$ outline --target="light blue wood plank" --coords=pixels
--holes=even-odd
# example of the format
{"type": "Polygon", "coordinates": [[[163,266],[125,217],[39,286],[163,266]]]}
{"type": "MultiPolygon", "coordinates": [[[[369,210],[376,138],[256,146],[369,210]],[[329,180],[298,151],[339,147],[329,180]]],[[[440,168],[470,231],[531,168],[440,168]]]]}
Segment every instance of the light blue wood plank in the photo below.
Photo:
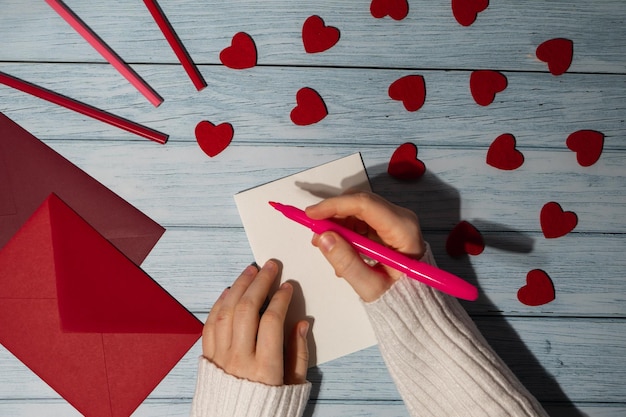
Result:
{"type": "Polygon", "coordinates": [[[241,227],[232,195],[240,191],[360,151],[361,151],[375,191],[401,205],[414,209],[421,216],[424,230],[450,230],[459,220],[482,221],[484,231],[512,230],[523,232],[540,232],[539,215],[542,206],[549,201],[557,201],[567,210],[575,210],[580,220],[575,232],[610,233],[623,233],[626,229],[623,221],[625,176],[622,152],[605,152],[597,164],[588,168],[579,167],[571,151],[524,150],[527,162],[515,172],[503,172],[485,164],[486,150],[420,147],[419,158],[425,162],[430,174],[415,183],[400,183],[387,177],[386,170],[389,159],[398,143],[381,146],[364,145],[321,147],[233,145],[214,159],[208,158],[194,142],[161,146],[145,141],[136,143],[88,142],[49,142],[53,148],[164,226],[182,226],[241,227]]]}
{"type": "MultiPolygon", "coordinates": [[[[170,142],[195,141],[194,128],[204,118],[215,123],[230,122],[235,130],[234,143],[295,143],[305,146],[325,146],[334,144],[359,143],[363,144],[398,143],[415,140],[430,145],[486,148],[499,134],[508,133],[515,135],[521,148],[563,148],[567,135],[580,129],[598,130],[606,135],[606,149],[623,150],[625,146],[626,128],[623,122],[624,106],[626,99],[626,75],[602,76],[583,74],[566,74],[560,77],[530,73],[506,73],[510,86],[497,96],[493,104],[484,108],[475,103],[469,91],[469,71],[419,71],[321,68],[258,68],[242,72],[220,67],[201,67],[210,87],[198,93],[174,66],[135,66],[166,100],[156,109],[109,65],[0,64],[0,70],[170,134],[170,142]],[[295,104],[296,92],[304,86],[314,88],[324,98],[329,114],[324,120],[312,126],[295,126],[288,117],[295,104]],[[424,106],[416,112],[407,112],[401,103],[388,98],[388,87],[394,80],[409,74],[422,74],[426,80],[427,96],[424,106]]],[[[0,109],[44,139],[82,139],[145,140],[124,131],[0,85],[0,109]]]]}
{"type": "MultiPolygon", "coordinates": [[[[572,38],[575,43],[575,56],[571,71],[623,73],[626,69],[626,54],[622,46],[626,38],[623,17],[626,13],[626,7],[621,0],[585,1],[523,1],[507,0],[492,2],[470,28],[461,27],[453,18],[449,1],[427,3],[411,2],[409,16],[399,23],[390,19],[374,19],[369,12],[369,2],[353,0],[315,2],[280,0],[258,2],[247,0],[225,2],[169,1],[159,2],[197,63],[219,63],[219,52],[230,44],[230,39],[237,31],[249,32],[256,41],[260,64],[275,65],[312,65],[420,68],[489,68],[515,70],[546,71],[546,66],[535,58],[535,47],[545,40],[556,37],[572,38]],[[310,55],[304,52],[301,39],[302,22],[312,14],[321,15],[329,25],[337,26],[341,31],[341,39],[335,47],[321,54],[310,55]]],[[[43,2],[25,3],[15,0],[8,0],[3,3],[3,13],[0,17],[0,35],[10,47],[0,50],[0,60],[75,61],[103,62],[102,58],[43,2]]],[[[119,0],[103,3],[89,3],[67,0],[68,4],[125,59],[131,62],[178,62],[142,3],[119,0]]],[[[186,77],[179,68],[180,77],[186,77]]]]}
{"type": "MultiPolygon", "coordinates": [[[[532,393],[543,401],[608,402],[622,402],[626,393],[626,382],[623,378],[626,367],[623,358],[626,354],[626,324],[621,320],[604,319],[514,318],[480,317],[475,320],[484,335],[532,393]]],[[[390,378],[377,348],[372,347],[325,364],[309,372],[308,379],[316,385],[312,399],[337,400],[346,402],[370,400],[399,400],[399,395],[390,378]]],[[[47,387],[23,365],[2,347],[0,351],[0,399],[58,398],[57,394],[47,387]]],[[[172,371],[151,395],[151,398],[192,398],[195,384],[197,360],[200,351],[198,344],[172,371]]]]}

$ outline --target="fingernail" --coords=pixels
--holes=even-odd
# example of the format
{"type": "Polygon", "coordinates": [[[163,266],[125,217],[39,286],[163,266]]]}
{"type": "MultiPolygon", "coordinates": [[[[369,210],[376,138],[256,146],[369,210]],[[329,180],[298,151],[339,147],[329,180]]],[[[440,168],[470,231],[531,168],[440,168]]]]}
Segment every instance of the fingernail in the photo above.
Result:
{"type": "Polygon", "coordinates": [[[319,245],[324,252],[330,252],[336,244],[336,240],[334,236],[326,233],[321,235],[319,241],[319,245]]]}
{"type": "Polygon", "coordinates": [[[301,338],[305,338],[307,337],[310,325],[308,322],[305,322],[305,324],[300,326],[299,330],[301,338]]]}
{"type": "Polygon", "coordinates": [[[269,270],[271,272],[277,270],[277,264],[273,260],[269,260],[264,264],[263,269],[269,270]]]}

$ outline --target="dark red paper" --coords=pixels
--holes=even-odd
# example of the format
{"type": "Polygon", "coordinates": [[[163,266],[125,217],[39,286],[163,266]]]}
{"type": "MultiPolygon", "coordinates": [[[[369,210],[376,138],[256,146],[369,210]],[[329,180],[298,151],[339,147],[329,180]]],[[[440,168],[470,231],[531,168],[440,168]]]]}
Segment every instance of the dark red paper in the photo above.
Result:
{"type": "Polygon", "coordinates": [[[0,112],[0,248],[2,248],[32,214],[53,191],[58,195],[100,233],[136,264],[140,265],[164,232],[163,228],[144,214],[22,128],[0,112]]]}
{"type": "Polygon", "coordinates": [[[244,32],[239,32],[233,36],[230,46],[222,50],[219,56],[222,63],[226,66],[233,69],[245,69],[254,67],[257,63],[257,52],[255,43],[252,37],[248,34],[244,32]]]}
{"type": "Polygon", "coordinates": [[[83,414],[93,417],[128,417],[199,338],[203,325],[145,273],[135,265],[55,195],[51,195],[5,246],[0,252],[0,343],[4,346],[83,414]]]}
{"type": "Polygon", "coordinates": [[[476,70],[478,71],[473,71],[470,77],[470,91],[476,103],[482,106],[488,106],[494,101],[496,94],[506,89],[508,82],[506,77],[498,71],[488,70],[476,70]]]}
{"type": "Polygon", "coordinates": [[[479,255],[484,251],[485,245],[482,235],[472,224],[466,221],[460,221],[449,234],[446,243],[446,252],[452,257],[459,257],[467,254],[475,256],[479,255]]]}
{"type": "Polygon", "coordinates": [[[489,5],[489,0],[452,0],[451,3],[452,12],[457,22],[463,26],[471,26],[475,21],[478,14],[486,9],[489,5]]]}
{"type": "Polygon", "coordinates": [[[372,0],[370,4],[370,11],[373,17],[378,18],[382,18],[389,16],[395,20],[403,20],[408,14],[409,9],[409,5],[407,0],[372,0]]]}
{"type": "Polygon", "coordinates": [[[529,306],[538,306],[546,304],[554,300],[555,298],[555,289],[552,281],[546,272],[538,269],[528,272],[526,280],[527,284],[519,289],[517,295],[518,300],[522,303],[529,306]]]}
{"type": "Polygon", "coordinates": [[[547,63],[550,73],[556,76],[561,75],[569,69],[573,59],[573,43],[571,40],[562,38],[556,38],[545,41],[536,48],[536,55],[538,59],[547,63]]]}
{"type": "Polygon", "coordinates": [[[296,95],[296,99],[297,105],[291,110],[290,117],[294,124],[303,126],[317,123],[326,117],[328,113],[326,106],[321,96],[313,88],[305,87],[299,90],[296,95]]]}
{"type": "Polygon", "coordinates": [[[232,141],[234,134],[234,129],[230,123],[223,123],[216,125],[208,121],[201,121],[196,125],[195,132],[196,140],[201,148],[208,156],[213,157],[222,152],[232,141]]]}
{"type": "Polygon", "coordinates": [[[412,143],[404,143],[395,150],[389,162],[387,171],[389,175],[397,179],[406,181],[418,179],[418,178],[422,177],[426,169],[425,164],[417,158],[418,152],[417,146],[412,143]]]}
{"type": "Polygon", "coordinates": [[[312,15],[305,20],[302,30],[302,37],[304,48],[307,53],[317,53],[325,51],[331,48],[339,41],[340,33],[336,27],[330,26],[326,26],[323,19],[316,15],[312,15]]]}
{"type": "Polygon", "coordinates": [[[566,141],[566,146],[571,150],[576,153],[577,162],[582,166],[585,167],[591,166],[597,162],[602,154],[604,142],[604,134],[600,132],[592,130],[579,130],[569,135],[566,141]]]}
{"type": "Polygon", "coordinates": [[[511,134],[502,134],[493,141],[488,150],[486,158],[486,163],[496,168],[503,170],[515,170],[524,164],[524,156],[516,147],[516,138],[511,134]]]}
{"type": "Polygon", "coordinates": [[[401,101],[407,111],[413,112],[419,110],[424,104],[426,97],[426,87],[424,77],[420,75],[407,75],[396,80],[389,86],[388,91],[389,96],[391,99],[401,101]]]}
{"type": "Polygon", "coordinates": [[[568,211],[564,211],[558,202],[549,202],[544,205],[540,213],[540,225],[543,233],[546,238],[559,238],[569,233],[577,226],[578,220],[577,216],[574,212],[568,211]]]}

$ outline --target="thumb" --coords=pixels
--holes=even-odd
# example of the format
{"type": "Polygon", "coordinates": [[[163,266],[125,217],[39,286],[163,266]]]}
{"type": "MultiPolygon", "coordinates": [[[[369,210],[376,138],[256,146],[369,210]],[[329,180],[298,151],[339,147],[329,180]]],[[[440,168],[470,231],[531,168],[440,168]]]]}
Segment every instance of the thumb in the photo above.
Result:
{"type": "Polygon", "coordinates": [[[313,244],[319,248],[325,257],[334,269],[337,276],[345,279],[362,299],[367,302],[375,301],[386,291],[390,288],[393,282],[392,278],[382,271],[371,267],[365,263],[361,257],[351,245],[335,232],[329,231],[322,234],[316,239],[313,240],[313,244]]]}

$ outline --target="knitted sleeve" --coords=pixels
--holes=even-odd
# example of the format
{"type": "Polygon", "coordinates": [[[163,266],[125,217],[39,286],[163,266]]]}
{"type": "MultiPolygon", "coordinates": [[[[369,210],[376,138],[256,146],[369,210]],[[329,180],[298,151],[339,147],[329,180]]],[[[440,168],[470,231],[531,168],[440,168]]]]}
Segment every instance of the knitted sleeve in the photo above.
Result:
{"type": "Polygon", "coordinates": [[[202,356],[199,361],[198,375],[195,394],[192,405],[191,417],[298,417],[302,416],[309,397],[311,387],[310,383],[295,385],[271,386],[238,378],[228,374],[202,356]]]}
{"type": "MultiPolygon", "coordinates": [[[[411,415],[423,417],[514,416],[526,417],[533,416],[548,417],[538,402],[523,386],[507,366],[492,349],[457,300],[416,281],[404,277],[397,281],[379,300],[364,304],[379,342],[379,348],[394,381],[411,415]]],[[[428,251],[422,260],[434,265],[432,254],[428,251]]]]}

